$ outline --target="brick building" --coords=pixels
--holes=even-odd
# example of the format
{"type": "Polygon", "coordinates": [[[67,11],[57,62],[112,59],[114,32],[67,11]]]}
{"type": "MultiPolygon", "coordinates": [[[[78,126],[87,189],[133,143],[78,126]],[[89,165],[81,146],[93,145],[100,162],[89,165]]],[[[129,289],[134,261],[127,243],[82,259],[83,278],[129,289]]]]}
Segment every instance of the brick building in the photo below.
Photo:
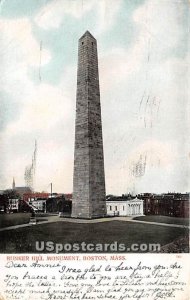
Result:
{"type": "Polygon", "coordinates": [[[138,198],[144,200],[144,214],[147,215],[160,215],[187,218],[189,217],[189,194],[187,193],[183,194],[179,193],[167,193],[159,194],[143,193],[145,194],[140,194],[139,193],[138,198]]]}

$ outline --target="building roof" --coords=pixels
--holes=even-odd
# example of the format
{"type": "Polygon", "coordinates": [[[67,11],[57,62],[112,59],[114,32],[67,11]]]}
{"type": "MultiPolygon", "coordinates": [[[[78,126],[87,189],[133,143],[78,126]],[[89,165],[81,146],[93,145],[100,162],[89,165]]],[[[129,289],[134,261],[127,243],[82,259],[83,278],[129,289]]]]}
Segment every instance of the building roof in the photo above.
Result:
{"type": "Polygon", "coordinates": [[[43,193],[37,192],[32,192],[34,193],[30,192],[25,193],[23,194],[24,198],[37,198],[38,197],[43,198],[47,198],[49,195],[49,193],[47,193],[41,192],[43,193]]]}
{"type": "Polygon", "coordinates": [[[67,193],[69,194],[64,194],[66,200],[72,200],[72,193],[67,193]]]}
{"type": "Polygon", "coordinates": [[[141,202],[144,200],[137,198],[138,197],[131,199],[133,198],[129,198],[119,197],[118,198],[114,198],[106,199],[106,202],[118,202],[116,203],[121,202],[138,202],[136,201],[141,202]]]}
{"type": "Polygon", "coordinates": [[[14,190],[15,191],[22,197],[23,197],[23,194],[27,193],[31,193],[31,189],[28,187],[15,187],[14,190]]]}
{"type": "Polygon", "coordinates": [[[32,190],[28,187],[15,187],[15,190],[18,192],[22,192],[26,193],[26,192],[30,193],[31,191],[32,190]]]}

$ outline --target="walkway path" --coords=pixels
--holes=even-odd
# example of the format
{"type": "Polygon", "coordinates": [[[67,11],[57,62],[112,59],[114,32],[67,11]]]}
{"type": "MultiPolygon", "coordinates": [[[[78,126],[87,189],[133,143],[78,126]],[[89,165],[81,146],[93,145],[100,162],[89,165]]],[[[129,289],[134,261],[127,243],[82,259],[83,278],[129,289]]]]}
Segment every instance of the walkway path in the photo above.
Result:
{"type": "Polygon", "coordinates": [[[76,219],[66,218],[62,218],[62,221],[66,222],[81,223],[98,223],[103,222],[116,221],[120,221],[131,222],[138,223],[149,224],[161,226],[175,227],[180,228],[189,228],[189,227],[185,225],[173,224],[164,223],[152,222],[137,220],[133,220],[133,217],[112,217],[108,218],[95,219],[89,220],[76,219]]]}
{"type": "MultiPolygon", "coordinates": [[[[46,219],[46,221],[38,221],[37,224],[28,224],[30,223],[18,225],[7,227],[2,228],[1,227],[0,232],[10,230],[27,227],[33,226],[37,226],[43,224],[51,223],[56,222],[62,222],[81,223],[85,223],[85,224],[105,222],[116,221],[121,221],[138,223],[154,225],[161,226],[173,227],[180,228],[189,228],[189,226],[183,225],[174,224],[160,223],[156,222],[152,222],[137,220],[133,220],[132,217],[113,217],[97,219],[88,220],[78,219],[65,218],[63,217],[59,218],[58,216],[48,216],[44,215],[44,216],[46,219]]],[[[41,216],[40,219],[42,218],[41,216]]]]}

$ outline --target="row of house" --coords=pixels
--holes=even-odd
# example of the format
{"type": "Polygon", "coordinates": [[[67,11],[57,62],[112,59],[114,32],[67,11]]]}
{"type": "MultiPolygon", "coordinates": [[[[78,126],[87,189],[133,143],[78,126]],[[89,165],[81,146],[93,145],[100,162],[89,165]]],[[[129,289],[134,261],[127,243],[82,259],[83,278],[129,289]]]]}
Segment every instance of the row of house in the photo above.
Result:
{"type": "Polygon", "coordinates": [[[133,215],[161,215],[175,217],[189,218],[189,193],[181,194],[183,193],[166,193],[160,194],[146,193],[139,194],[135,197],[133,197],[129,194],[127,195],[123,195],[120,197],[111,195],[107,196],[106,202],[107,204],[107,211],[108,215],[118,215],[122,216],[126,215],[130,216],[133,215]]]}
{"type": "MultiPolygon", "coordinates": [[[[160,215],[178,217],[189,218],[189,194],[173,193],[154,194],[150,193],[142,193],[144,194],[139,194],[135,197],[129,194],[120,196],[116,196],[110,195],[106,196],[107,215],[112,216],[129,216],[152,215],[160,215]]],[[[72,202],[72,194],[62,194],[36,193],[28,192],[23,194],[20,199],[11,197],[6,198],[6,195],[0,195],[0,212],[11,211],[27,211],[29,208],[35,211],[48,212],[61,212],[63,211],[69,213],[71,212],[72,202]]]]}
{"type": "Polygon", "coordinates": [[[145,194],[141,194],[137,195],[138,198],[143,200],[144,202],[144,214],[147,215],[161,215],[177,217],[189,218],[189,194],[187,193],[183,194],[179,193],[167,193],[159,194],[143,193],[145,194]]]}
{"type": "Polygon", "coordinates": [[[72,203],[70,200],[70,194],[59,194],[55,193],[51,194],[47,193],[37,193],[27,192],[29,193],[24,193],[22,196],[18,194],[0,195],[0,212],[33,212],[31,211],[40,212],[60,212],[64,211],[69,213],[71,211],[71,207],[72,203]]]}

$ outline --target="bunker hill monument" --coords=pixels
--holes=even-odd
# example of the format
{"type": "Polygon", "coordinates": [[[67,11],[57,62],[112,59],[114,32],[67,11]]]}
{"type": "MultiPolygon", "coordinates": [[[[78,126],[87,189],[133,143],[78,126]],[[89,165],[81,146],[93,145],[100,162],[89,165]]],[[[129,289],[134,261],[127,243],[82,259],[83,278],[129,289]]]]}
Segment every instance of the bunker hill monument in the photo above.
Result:
{"type": "Polygon", "coordinates": [[[72,217],[90,219],[106,216],[105,187],[104,161],[102,131],[101,112],[100,100],[99,79],[98,67],[97,44],[96,40],[89,31],[86,31],[84,35],[79,39],[78,52],[77,92],[76,99],[75,141],[74,165],[73,186],[72,217]]]}

